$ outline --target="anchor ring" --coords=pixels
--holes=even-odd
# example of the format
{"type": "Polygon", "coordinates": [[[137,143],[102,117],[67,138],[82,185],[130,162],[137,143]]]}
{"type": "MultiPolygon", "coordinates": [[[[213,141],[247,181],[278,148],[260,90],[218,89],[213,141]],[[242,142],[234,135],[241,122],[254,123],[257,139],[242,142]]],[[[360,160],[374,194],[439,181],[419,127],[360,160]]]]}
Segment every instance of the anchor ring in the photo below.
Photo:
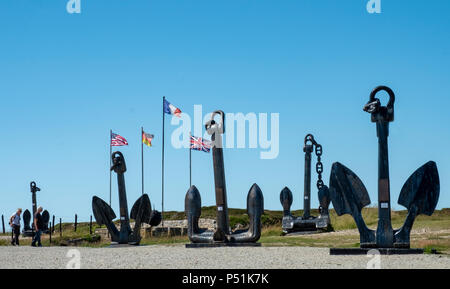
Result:
{"type": "Polygon", "coordinates": [[[394,104],[395,100],[395,95],[392,89],[386,86],[378,86],[372,91],[370,95],[370,99],[368,103],[371,103],[377,101],[377,100],[375,97],[378,92],[383,91],[387,92],[389,96],[389,100],[387,106],[388,108],[392,108],[394,104]]]}
{"type": "Polygon", "coordinates": [[[207,131],[212,128],[212,126],[217,124],[218,130],[222,135],[225,131],[225,113],[221,110],[215,110],[211,115],[211,119],[205,124],[205,128],[207,131]],[[220,115],[221,119],[221,121],[219,124],[215,119],[216,115],[220,115]]]}

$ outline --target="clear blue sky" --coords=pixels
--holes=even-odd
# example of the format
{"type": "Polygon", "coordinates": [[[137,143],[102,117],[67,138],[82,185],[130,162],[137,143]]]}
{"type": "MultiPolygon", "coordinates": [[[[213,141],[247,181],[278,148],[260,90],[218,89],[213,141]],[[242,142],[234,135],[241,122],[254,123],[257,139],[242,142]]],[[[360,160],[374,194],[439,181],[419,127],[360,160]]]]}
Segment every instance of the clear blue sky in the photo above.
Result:
{"type": "MultiPolygon", "coordinates": [[[[450,1],[382,1],[382,15],[367,14],[365,0],[332,1],[294,0],[193,0],[189,1],[121,0],[82,0],[82,13],[78,15],[65,12],[66,0],[1,0],[0,5],[0,118],[1,127],[0,213],[8,215],[17,207],[31,208],[29,182],[35,180],[42,189],[37,200],[54,215],[67,219],[78,213],[80,219],[87,220],[91,212],[91,198],[95,194],[107,200],[109,192],[109,129],[129,139],[130,146],[122,149],[128,165],[126,176],[129,208],[140,195],[140,126],[155,135],[154,148],[145,148],[146,190],[157,209],[161,210],[161,99],[163,95],[183,111],[192,114],[194,104],[202,104],[204,112],[221,109],[227,112],[263,112],[280,114],[280,154],[276,160],[260,160],[257,149],[236,149],[224,151],[229,207],[245,207],[247,193],[252,183],[257,182],[263,191],[266,209],[280,209],[279,192],[286,185],[294,192],[293,210],[302,208],[303,178],[303,153],[300,146],[306,133],[313,133],[324,148],[325,179],[327,184],[332,162],[340,161],[356,172],[368,188],[373,204],[377,202],[377,143],[375,126],[362,109],[372,88],[381,84],[391,86],[397,95],[395,122],[391,124],[391,134],[389,139],[392,203],[395,209],[404,209],[396,203],[402,185],[414,170],[429,160],[437,161],[441,182],[441,195],[438,208],[450,207],[449,185],[450,111],[450,1]]],[[[184,195],[188,188],[188,151],[166,147],[166,210],[184,210],[184,195]]],[[[211,155],[193,151],[194,181],[201,193],[203,205],[214,205],[214,190],[211,155]]],[[[113,178],[113,210],[118,211],[116,179],[113,178]]],[[[312,207],[318,206],[316,193],[313,189],[312,207]]],[[[167,137],[175,128],[167,125],[167,137]]]]}

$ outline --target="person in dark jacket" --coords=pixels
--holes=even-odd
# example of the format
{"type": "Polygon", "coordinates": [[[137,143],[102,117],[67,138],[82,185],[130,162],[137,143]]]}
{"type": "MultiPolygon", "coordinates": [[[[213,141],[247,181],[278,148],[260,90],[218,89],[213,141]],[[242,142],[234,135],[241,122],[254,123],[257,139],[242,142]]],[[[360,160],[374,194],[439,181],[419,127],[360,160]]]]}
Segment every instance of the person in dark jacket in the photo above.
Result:
{"type": "Polygon", "coordinates": [[[11,244],[14,246],[19,246],[20,226],[21,216],[22,210],[20,207],[10,218],[9,224],[10,224],[12,231],[12,237],[11,244]]]}
{"type": "Polygon", "coordinates": [[[44,222],[41,213],[43,210],[42,206],[38,207],[38,208],[34,217],[34,224],[35,234],[31,245],[32,247],[36,247],[36,242],[38,247],[42,247],[41,240],[42,231],[44,228],[44,222]]]}

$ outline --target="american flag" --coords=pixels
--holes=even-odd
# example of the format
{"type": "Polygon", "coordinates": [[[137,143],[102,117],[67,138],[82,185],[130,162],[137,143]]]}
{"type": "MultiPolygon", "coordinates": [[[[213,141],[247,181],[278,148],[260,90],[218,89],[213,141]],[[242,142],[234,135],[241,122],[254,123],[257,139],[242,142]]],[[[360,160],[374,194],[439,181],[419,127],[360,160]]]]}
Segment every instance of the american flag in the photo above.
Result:
{"type": "Polygon", "coordinates": [[[111,146],[123,146],[128,145],[128,143],[126,139],[119,135],[114,133],[111,133],[111,146]]]}
{"type": "Polygon", "coordinates": [[[211,148],[211,141],[207,140],[204,139],[200,137],[196,137],[191,135],[190,140],[190,149],[192,150],[196,150],[205,152],[209,153],[211,148]]]}

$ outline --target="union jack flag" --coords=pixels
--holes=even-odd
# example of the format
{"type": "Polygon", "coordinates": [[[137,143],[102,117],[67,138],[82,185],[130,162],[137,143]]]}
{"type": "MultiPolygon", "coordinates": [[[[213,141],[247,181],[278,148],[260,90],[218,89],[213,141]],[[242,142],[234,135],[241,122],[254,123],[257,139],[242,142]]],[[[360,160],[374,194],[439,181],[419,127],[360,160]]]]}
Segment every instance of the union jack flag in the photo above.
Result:
{"type": "Polygon", "coordinates": [[[111,146],[123,146],[128,145],[128,143],[126,139],[119,135],[114,133],[111,133],[111,146]]]}
{"type": "Polygon", "coordinates": [[[200,137],[196,137],[191,135],[190,140],[190,149],[192,150],[196,150],[205,152],[209,153],[211,148],[211,141],[207,140],[204,139],[200,137]]]}

